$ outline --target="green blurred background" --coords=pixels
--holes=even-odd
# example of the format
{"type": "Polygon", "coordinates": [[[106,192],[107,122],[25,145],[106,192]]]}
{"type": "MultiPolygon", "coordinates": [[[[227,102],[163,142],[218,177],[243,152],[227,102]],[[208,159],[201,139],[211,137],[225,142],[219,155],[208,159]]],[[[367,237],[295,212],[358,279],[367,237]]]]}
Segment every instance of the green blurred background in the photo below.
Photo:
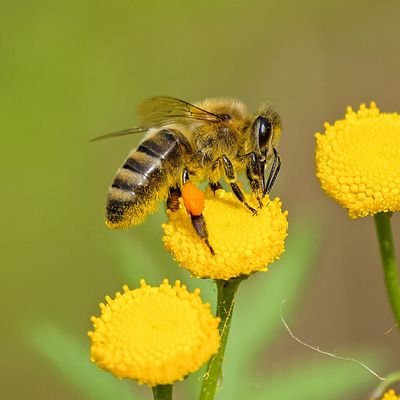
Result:
{"type": "MultiPolygon", "coordinates": [[[[323,128],[323,122],[343,118],[346,106],[374,100],[383,111],[400,111],[398,96],[400,77],[400,1],[184,1],[14,1],[0,2],[0,96],[2,209],[1,228],[1,354],[0,363],[1,399],[86,399],[31,343],[32,332],[46,322],[82,342],[88,352],[86,332],[90,327],[89,316],[98,313],[98,304],[106,294],[113,294],[126,282],[133,287],[142,276],[155,285],[162,277],[190,279],[188,275],[178,271],[162,248],[160,222],[165,217],[162,212],[150,218],[147,224],[125,232],[108,231],[104,225],[105,194],[115,172],[140,137],[130,137],[89,144],[88,140],[100,134],[132,126],[138,122],[134,110],[143,99],[156,95],[170,95],[194,102],[207,97],[232,96],[245,101],[252,110],[265,100],[271,101],[282,116],[284,127],[280,148],[284,166],[273,194],[282,198],[292,226],[314,220],[320,228],[314,268],[301,278],[306,284],[290,322],[298,336],[329,351],[351,356],[365,348],[376,351],[383,375],[400,364],[399,341],[394,332],[384,335],[394,324],[386,302],[372,218],[351,222],[344,211],[321,192],[314,171],[314,133],[323,128]],[[148,266],[161,265],[161,272],[148,266]]],[[[257,376],[291,367],[295,359],[313,363],[323,357],[294,342],[282,328],[280,338],[259,360],[257,376]]],[[[377,382],[373,380],[345,399],[365,398],[377,382]]],[[[190,281],[191,288],[199,284],[212,294],[209,283],[190,281]]],[[[394,216],[398,243],[400,219],[394,216]]],[[[70,350],[58,353],[61,361],[70,350]]],[[[343,365],[332,359],[339,371],[343,365]]],[[[285,258],[278,268],[285,268],[285,258]]]]}

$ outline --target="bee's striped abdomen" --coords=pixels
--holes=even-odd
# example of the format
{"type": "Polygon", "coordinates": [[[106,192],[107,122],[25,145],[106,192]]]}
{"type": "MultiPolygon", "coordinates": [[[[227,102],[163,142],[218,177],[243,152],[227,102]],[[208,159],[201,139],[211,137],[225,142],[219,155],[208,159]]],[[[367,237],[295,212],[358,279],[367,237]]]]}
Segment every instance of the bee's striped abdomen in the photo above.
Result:
{"type": "Polygon", "coordinates": [[[106,224],[113,228],[122,228],[141,223],[148,214],[156,210],[160,201],[166,199],[171,180],[178,180],[183,167],[180,142],[173,130],[164,129],[155,133],[140,143],[137,149],[132,151],[122,167],[118,170],[108,194],[106,213],[106,224]]]}

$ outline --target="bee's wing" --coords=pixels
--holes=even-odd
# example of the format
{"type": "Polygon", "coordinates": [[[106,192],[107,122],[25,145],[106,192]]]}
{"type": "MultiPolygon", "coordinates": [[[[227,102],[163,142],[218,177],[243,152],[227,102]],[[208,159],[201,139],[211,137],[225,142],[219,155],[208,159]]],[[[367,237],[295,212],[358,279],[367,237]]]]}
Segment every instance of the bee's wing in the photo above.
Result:
{"type": "Polygon", "coordinates": [[[114,137],[118,137],[137,133],[142,133],[148,131],[148,128],[140,127],[134,127],[136,128],[131,128],[119,131],[113,132],[96,137],[90,140],[90,142],[106,139],[114,137]]]}
{"type": "Polygon", "coordinates": [[[171,123],[190,124],[191,122],[198,121],[219,122],[225,120],[226,116],[212,113],[199,107],[185,101],[171,97],[165,96],[157,96],[144,101],[139,108],[139,112],[142,117],[142,126],[131,128],[124,130],[110,133],[91,139],[90,142],[110,138],[145,132],[152,127],[160,127],[171,123]]]}
{"type": "Polygon", "coordinates": [[[162,96],[154,97],[144,101],[139,108],[139,112],[142,117],[142,125],[148,127],[157,126],[161,126],[173,123],[188,124],[192,122],[199,121],[218,122],[225,119],[223,115],[215,114],[187,102],[172,97],[162,96]]]}

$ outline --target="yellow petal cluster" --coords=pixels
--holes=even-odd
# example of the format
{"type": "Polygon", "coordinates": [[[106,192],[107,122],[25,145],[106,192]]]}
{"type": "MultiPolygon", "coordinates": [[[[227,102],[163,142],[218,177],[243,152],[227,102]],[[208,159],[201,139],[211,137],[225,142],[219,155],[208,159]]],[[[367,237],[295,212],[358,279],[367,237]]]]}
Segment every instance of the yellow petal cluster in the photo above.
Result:
{"type": "Polygon", "coordinates": [[[165,246],[172,254],[179,264],[190,271],[196,277],[228,280],[235,277],[252,274],[257,271],[265,271],[270,263],[279,258],[284,249],[284,241],[287,235],[287,211],[282,212],[279,198],[271,200],[266,196],[263,201],[264,207],[258,210],[258,215],[254,216],[232,193],[218,190],[214,194],[210,189],[206,194],[205,207],[203,213],[207,228],[209,242],[216,255],[211,254],[210,250],[202,239],[196,233],[192,225],[190,216],[182,205],[178,211],[168,213],[169,222],[163,225],[164,233],[163,241],[165,246]]]}
{"type": "Polygon", "coordinates": [[[381,400],[400,400],[400,397],[397,396],[394,390],[390,389],[392,390],[387,391],[384,395],[381,400]]]}
{"type": "Polygon", "coordinates": [[[317,176],[324,191],[341,205],[347,209],[351,218],[362,217],[380,212],[395,211],[400,210],[400,116],[396,113],[381,113],[373,101],[368,108],[363,104],[357,113],[348,107],[344,120],[338,120],[332,125],[325,123],[325,133],[316,133],[316,162],[317,176]]]}
{"type": "Polygon", "coordinates": [[[140,288],[132,290],[124,285],[122,294],[117,292],[115,299],[106,296],[106,304],[100,304],[101,316],[91,318],[94,328],[89,334],[91,341],[91,359],[99,366],[111,372],[119,378],[130,378],[151,386],[169,384],[182,379],[187,375],[197,370],[218,350],[220,341],[218,330],[219,319],[212,316],[209,304],[202,303],[198,288],[191,294],[178,280],[173,287],[166,280],[158,287],[151,287],[142,280],[140,288]]]}

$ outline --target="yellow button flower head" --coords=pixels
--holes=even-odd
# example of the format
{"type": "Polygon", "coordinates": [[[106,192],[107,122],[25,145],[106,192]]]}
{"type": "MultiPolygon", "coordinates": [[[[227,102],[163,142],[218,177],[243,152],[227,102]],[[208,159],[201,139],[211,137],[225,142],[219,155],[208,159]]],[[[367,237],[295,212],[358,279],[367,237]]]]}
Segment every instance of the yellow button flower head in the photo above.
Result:
{"type": "Polygon", "coordinates": [[[218,349],[220,341],[218,330],[219,319],[212,317],[209,304],[202,303],[198,288],[192,294],[177,280],[172,288],[167,279],[158,287],[150,287],[142,279],[140,289],[131,290],[125,285],[122,293],[117,293],[115,299],[106,296],[106,304],[100,304],[101,316],[91,318],[95,329],[88,333],[91,340],[91,359],[99,366],[122,378],[130,378],[151,386],[170,384],[199,369],[218,349]]]}
{"type": "Polygon", "coordinates": [[[392,390],[387,391],[384,395],[381,400],[400,400],[400,397],[397,396],[394,390],[390,389],[392,390]]]}
{"type": "Polygon", "coordinates": [[[400,115],[393,113],[381,113],[373,101],[368,109],[365,105],[361,105],[359,111],[355,113],[349,106],[344,120],[336,121],[333,126],[325,122],[325,134],[317,133],[316,161],[317,175],[324,191],[350,212],[349,216],[353,218],[371,215],[379,212],[396,211],[400,210],[400,115]]]}
{"type": "Polygon", "coordinates": [[[168,212],[169,222],[163,225],[164,233],[163,239],[165,247],[169,250],[180,265],[188,269],[195,277],[227,280],[234,277],[251,274],[257,271],[266,270],[269,263],[277,259],[284,250],[284,240],[287,235],[287,211],[282,212],[280,199],[276,198],[272,201],[266,196],[263,201],[264,207],[258,211],[258,215],[254,216],[232,193],[218,190],[213,194],[211,190],[206,190],[205,207],[203,213],[207,228],[209,242],[216,255],[211,254],[210,250],[202,239],[196,234],[187,211],[182,205],[177,212],[168,212]]]}

